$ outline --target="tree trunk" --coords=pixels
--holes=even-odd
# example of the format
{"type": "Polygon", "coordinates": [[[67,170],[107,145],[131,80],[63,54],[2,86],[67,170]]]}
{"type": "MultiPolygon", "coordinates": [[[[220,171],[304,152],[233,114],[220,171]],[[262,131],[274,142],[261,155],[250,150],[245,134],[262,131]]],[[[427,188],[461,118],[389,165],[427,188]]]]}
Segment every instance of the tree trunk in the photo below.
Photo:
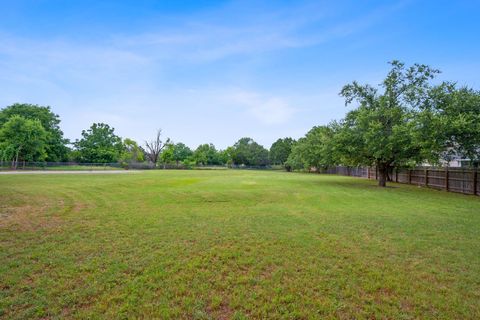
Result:
{"type": "Polygon", "coordinates": [[[378,164],[378,170],[379,174],[378,185],[381,187],[386,187],[386,183],[388,178],[388,165],[384,164],[378,164]]]}
{"type": "Polygon", "coordinates": [[[17,168],[19,156],[19,149],[16,154],[14,162],[14,166],[13,169],[16,170],[17,168]]]}

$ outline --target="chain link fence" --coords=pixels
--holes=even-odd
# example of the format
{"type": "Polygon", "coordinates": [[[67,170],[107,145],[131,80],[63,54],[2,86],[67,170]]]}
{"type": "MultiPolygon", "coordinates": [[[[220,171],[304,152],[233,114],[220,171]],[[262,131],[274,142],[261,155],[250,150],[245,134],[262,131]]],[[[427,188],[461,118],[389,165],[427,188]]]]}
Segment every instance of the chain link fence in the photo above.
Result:
{"type": "Polygon", "coordinates": [[[230,169],[263,170],[284,170],[283,166],[274,165],[258,166],[234,165],[186,165],[181,163],[177,164],[159,164],[155,165],[150,162],[124,163],[90,163],[68,162],[18,162],[16,169],[13,168],[11,162],[4,161],[0,163],[0,170],[57,170],[62,171],[85,170],[89,171],[102,170],[143,170],[166,169],[176,169],[180,170],[197,169],[213,170],[230,169]]]}

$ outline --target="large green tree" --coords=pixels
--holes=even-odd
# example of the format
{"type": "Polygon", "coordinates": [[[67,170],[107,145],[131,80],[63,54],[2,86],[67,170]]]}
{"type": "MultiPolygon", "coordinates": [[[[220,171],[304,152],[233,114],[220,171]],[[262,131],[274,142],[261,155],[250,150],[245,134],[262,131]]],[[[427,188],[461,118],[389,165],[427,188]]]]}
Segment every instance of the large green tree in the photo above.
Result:
{"type": "Polygon", "coordinates": [[[175,145],[172,143],[167,144],[160,154],[160,159],[163,165],[163,168],[166,168],[166,165],[172,163],[174,160],[174,151],[175,145]]]}
{"type": "Polygon", "coordinates": [[[455,84],[451,83],[445,83],[432,90],[429,102],[420,114],[421,118],[421,132],[426,136],[423,140],[430,153],[426,155],[433,160],[438,159],[442,159],[448,161],[455,157],[459,157],[469,159],[471,164],[478,164],[480,157],[480,92],[466,87],[462,87],[457,89],[455,84]]]}
{"type": "Polygon", "coordinates": [[[318,126],[314,127],[303,137],[299,139],[297,143],[293,147],[286,164],[287,166],[296,169],[304,168],[309,170],[313,168],[317,170],[336,164],[334,137],[335,135],[335,130],[333,125],[329,126],[318,126]]]}
{"type": "Polygon", "coordinates": [[[117,162],[120,158],[121,154],[124,149],[122,143],[122,139],[115,134],[114,129],[107,124],[101,123],[95,123],[87,130],[82,130],[82,139],[78,140],[74,144],[78,152],[79,157],[78,161],[82,162],[97,163],[108,163],[117,162]]]}
{"type": "Polygon", "coordinates": [[[264,147],[260,145],[252,139],[247,137],[244,137],[237,141],[234,145],[232,149],[232,157],[233,163],[237,165],[256,166],[264,166],[269,164],[269,152],[264,147]]]}
{"type": "Polygon", "coordinates": [[[47,157],[46,148],[48,135],[46,131],[39,120],[35,119],[36,120],[27,119],[21,116],[13,115],[4,123],[0,129],[0,149],[2,154],[2,158],[6,160],[11,160],[13,168],[17,168],[19,161],[42,161],[47,157]]]}
{"type": "Polygon", "coordinates": [[[386,186],[389,167],[418,162],[423,160],[422,143],[415,134],[418,124],[417,114],[425,105],[432,88],[430,81],[439,71],[425,65],[415,64],[408,68],[402,63],[398,61],[393,61],[389,72],[381,85],[381,91],[369,85],[361,85],[356,82],[344,86],[340,93],[345,99],[347,105],[355,101],[358,102],[358,107],[348,113],[342,123],[343,127],[337,139],[339,148],[342,152],[342,163],[349,165],[375,165],[379,172],[379,186],[386,186]]]}
{"type": "Polygon", "coordinates": [[[173,159],[176,163],[177,165],[181,162],[185,161],[188,158],[192,156],[193,152],[190,148],[183,143],[176,143],[173,147],[173,159]]]}
{"type": "Polygon", "coordinates": [[[13,116],[16,115],[21,116],[26,119],[34,120],[35,119],[39,120],[46,132],[46,141],[45,148],[46,154],[45,161],[66,161],[68,156],[69,149],[66,145],[68,144],[68,140],[63,137],[63,133],[59,126],[60,122],[59,115],[52,113],[50,106],[42,106],[31,104],[19,104],[18,103],[6,107],[0,110],[0,128],[13,116]]]}
{"type": "Polygon", "coordinates": [[[230,146],[223,150],[218,151],[219,160],[222,165],[228,164],[226,165],[231,165],[233,161],[232,162],[233,147],[230,146]]]}
{"type": "Polygon", "coordinates": [[[137,142],[131,139],[127,138],[126,137],[123,141],[122,154],[121,152],[120,158],[121,162],[126,163],[144,162],[144,151],[137,143],[137,142]]]}
{"type": "Polygon", "coordinates": [[[217,165],[221,164],[218,152],[213,144],[202,144],[197,147],[193,154],[193,158],[196,164],[199,165],[217,165]]]}
{"type": "Polygon", "coordinates": [[[271,163],[277,165],[284,165],[287,160],[289,155],[290,155],[292,148],[295,143],[295,140],[289,137],[282,139],[278,139],[278,140],[274,142],[270,148],[269,154],[270,160],[271,163]]]}

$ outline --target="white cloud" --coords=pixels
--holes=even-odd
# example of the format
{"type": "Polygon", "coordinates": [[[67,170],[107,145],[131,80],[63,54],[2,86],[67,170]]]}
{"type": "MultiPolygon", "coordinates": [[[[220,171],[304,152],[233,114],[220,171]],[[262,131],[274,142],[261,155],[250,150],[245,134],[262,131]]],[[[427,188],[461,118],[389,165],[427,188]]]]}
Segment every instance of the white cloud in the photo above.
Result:
{"type": "MultiPolygon", "coordinates": [[[[23,38],[0,32],[0,85],[3,89],[0,107],[15,102],[27,102],[52,105],[55,111],[61,115],[66,135],[73,139],[93,122],[104,121],[114,126],[123,135],[143,141],[158,127],[163,127],[173,138],[190,139],[195,142],[225,139],[225,146],[232,138],[257,131],[258,137],[277,134],[272,126],[294,122],[294,116],[302,113],[306,106],[316,106],[317,102],[331,97],[307,98],[304,92],[280,92],[266,83],[268,92],[254,87],[255,70],[244,70],[245,60],[272,51],[311,46],[350,35],[368,27],[385,13],[373,14],[333,25],[322,20],[330,13],[325,5],[315,1],[312,5],[279,10],[268,10],[245,15],[230,8],[221,14],[214,12],[204,16],[186,16],[171,20],[165,25],[159,24],[134,34],[105,34],[100,41],[77,38],[23,38]],[[224,65],[221,60],[235,56],[224,65]],[[211,77],[207,69],[213,70],[211,77]],[[295,100],[295,108],[290,104],[295,100]],[[315,32],[309,32],[312,26],[315,32]]],[[[285,135],[286,125],[275,129],[285,135]]],[[[300,121],[318,120],[304,116],[300,121]]]]}
{"type": "Polygon", "coordinates": [[[262,123],[269,125],[273,125],[282,124],[288,121],[292,117],[295,112],[295,109],[289,105],[285,99],[279,97],[263,95],[255,92],[243,91],[236,91],[224,96],[224,100],[228,103],[230,103],[246,109],[246,112],[262,123]]]}
{"type": "Polygon", "coordinates": [[[76,41],[68,38],[46,39],[36,40],[18,37],[0,32],[0,66],[4,69],[3,75],[10,78],[18,74],[28,74],[29,78],[49,79],[56,81],[64,79],[83,81],[92,81],[92,74],[99,82],[114,81],[147,72],[186,63],[207,63],[238,55],[251,56],[262,53],[278,50],[312,46],[347,36],[365,29],[398,8],[399,4],[379,8],[366,15],[334,24],[322,23],[330,9],[324,4],[310,4],[303,6],[248,16],[234,24],[227,18],[239,16],[231,7],[226,9],[225,19],[218,21],[201,16],[192,24],[190,16],[177,19],[172,26],[158,26],[147,31],[134,34],[107,34],[101,43],[76,41]],[[317,24],[322,25],[313,32],[304,32],[317,24]]]}
{"type": "Polygon", "coordinates": [[[225,19],[221,21],[216,21],[210,17],[199,16],[193,24],[190,16],[186,20],[178,19],[175,28],[163,28],[133,35],[116,35],[111,38],[110,44],[117,48],[121,48],[125,50],[140,51],[151,59],[164,61],[179,60],[183,62],[209,62],[226,58],[236,55],[244,55],[255,54],[277,50],[315,46],[332,40],[346,37],[366,29],[402,7],[406,1],[402,1],[386,6],[379,7],[366,14],[333,24],[328,24],[324,20],[332,9],[324,3],[316,3],[265,13],[257,13],[253,16],[247,15],[243,17],[231,7],[220,13],[225,19]],[[304,32],[313,26],[317,29],[314,33],[304,32]]]}

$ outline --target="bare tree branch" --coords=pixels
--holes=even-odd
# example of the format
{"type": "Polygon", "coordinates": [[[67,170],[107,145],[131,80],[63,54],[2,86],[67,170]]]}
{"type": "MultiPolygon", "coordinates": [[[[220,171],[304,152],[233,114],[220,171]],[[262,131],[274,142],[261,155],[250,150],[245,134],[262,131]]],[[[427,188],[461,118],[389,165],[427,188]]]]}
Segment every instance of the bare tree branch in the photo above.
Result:
{"type": "Polygon", "coordinates": [[[145,140],[147,158],[156,166],[160,155],[165,146],[170,142],[170,139],[167,139],[164,143],[161,139],[161,136],[162,130],[158,128],[157,133],[155,138],[149,142],[145,140]]]}

